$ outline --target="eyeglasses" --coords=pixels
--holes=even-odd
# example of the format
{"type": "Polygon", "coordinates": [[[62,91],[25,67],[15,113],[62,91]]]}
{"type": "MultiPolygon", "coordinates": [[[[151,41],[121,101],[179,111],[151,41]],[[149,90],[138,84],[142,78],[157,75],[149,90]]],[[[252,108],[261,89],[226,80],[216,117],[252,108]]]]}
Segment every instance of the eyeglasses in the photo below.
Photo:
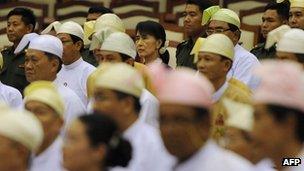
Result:
{"type": "Polygon", "coordinates": [[[231,30],[230,28],[224,29],[225,28],[220,28],[212,29],[208,28],[207,30],[206,28],[206,34],[209,35],[216,33],[221,33],[231,30]]]}

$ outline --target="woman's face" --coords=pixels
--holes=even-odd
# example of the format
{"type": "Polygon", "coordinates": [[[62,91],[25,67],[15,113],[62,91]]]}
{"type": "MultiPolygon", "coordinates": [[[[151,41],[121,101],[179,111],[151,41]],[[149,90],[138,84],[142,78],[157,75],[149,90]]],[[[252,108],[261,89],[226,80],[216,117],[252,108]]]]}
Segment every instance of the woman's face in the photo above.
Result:
{"type": "Polygon", "coordinates": [[[135,41],[136,47],[138,54],[141,58],[147,59],[150,58],[154,58],[158,56],[158,49],[160,48],[162,41],[158,39],[158,41],[154,36],[147,34],[141,34],[138,32],[137,31],[135,41]]]}
{"type": "Polygon", "coordinates": [[[95,167],[100,168],[101,164],[105,157],[105,152],[107,150],[103,149],[104,153],[100,153],[101,150],[97,150],[97,148],[92,147],[90,144],[89,139],[86,133],[86,128],[84,124],[79,120],[75,120],[70,126],[67,132],[67,133],[63,148],[63,162],[64,168],[65,168],[70,171],[79,171],[88,170],[93,167],[94,168],[95,167]]]}

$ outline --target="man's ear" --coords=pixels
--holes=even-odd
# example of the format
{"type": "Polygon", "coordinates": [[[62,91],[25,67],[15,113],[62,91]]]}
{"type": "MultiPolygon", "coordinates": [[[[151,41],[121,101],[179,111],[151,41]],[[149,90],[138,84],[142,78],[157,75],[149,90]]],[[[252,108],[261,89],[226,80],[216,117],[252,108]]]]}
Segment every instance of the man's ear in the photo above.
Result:
{"type": "Polygon", "coordinates": [[[231,69],[232,65],[232,61],[228,59],[224,59],[223,61],[224,63],[224,67],[225,65],[224,70],[227,72],[231,69]]]}
{"type": "Polygon", "coordinates": [[[51,63],[52,67],[51,71],[54,72],[56,72],[56,74],[59,67],[60,63],[59,60],[55,59],[52,59],[51,63]]]}
{"type": "Polygon", "coordinates": [[[83,42],[81,41],[77,41],[75,44],[78,51],[80,51],[81,50],[83,46],[83,42]]]}
{"type": "Polygon", "coordinates": [[[28,24],[27,26],[26,24],[26,30],[27,28],[26,32],[29,33],[30,33],[35,30],[33,30],[34,26],[32,24],[28,24]]]}

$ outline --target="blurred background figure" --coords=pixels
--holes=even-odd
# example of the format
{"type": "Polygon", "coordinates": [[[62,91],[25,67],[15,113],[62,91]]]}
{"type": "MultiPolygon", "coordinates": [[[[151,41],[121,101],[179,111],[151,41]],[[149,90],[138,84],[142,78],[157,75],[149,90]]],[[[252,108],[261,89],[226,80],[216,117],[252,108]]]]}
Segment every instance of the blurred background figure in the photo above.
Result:
{"type": "Polygon", "coordinates": [[[114,167],[118,166],[125,167],[127,166],[132,157],[132,148],[129,142],[121,137],[118,132],[118,129],[114,121],[108,117],[102,114],[98,113],[94,113],[79,117],[72,122],[68,129],[66,138],[64,142],[63,151],[63,164],[66,169],[70,171],[106,171],[110,167],[114,167]]]}

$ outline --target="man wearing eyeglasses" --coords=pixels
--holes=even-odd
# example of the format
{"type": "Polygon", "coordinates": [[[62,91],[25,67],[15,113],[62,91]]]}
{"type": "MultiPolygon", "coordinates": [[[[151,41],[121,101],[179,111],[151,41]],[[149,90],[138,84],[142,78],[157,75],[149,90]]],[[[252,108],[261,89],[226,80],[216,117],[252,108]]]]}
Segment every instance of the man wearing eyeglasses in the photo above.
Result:
{"type": "MultiPolygon", "coordinates": [[[[229,37],[232,41],[235,47],[234,49],[235,53],[233,64],[230,70],[227,75],[228,79],[233,77],[244,83],[252,89],[256,88],[258,83],[257,79],[253,77],[251,71],[253,67],[259,64],[259,62],[255,56],[246,50],[238,44],[241,35],[240,26],[240,19],[236,13],[228,9],[214,9],[214,7],[210,7],[209,9],[213,8],[213,9],[210,13],[212,13],[209,18],[204,18],[202,24],[206,24],[207,28],[206,32],[208,36],[215,33],[220,33],[224,34],[229,37]]],[[[208,9],[204,11],[208,12],[208,9]]]]}
{"type": "Polygon", "coordinates": [[[57,33],[57,37],[62,41],[63,47],[63,54],[62,58],[63,64],[62,68],[58,74],[57,81],[60,84],[73,90],[79,97],[86,107],[88,103],[88,99],[86,85],[88,77],[95,69],[95,67],[88,63],[83,60],[81,56],[81,52],[83,49],[83,45],[84,33],[82,28],[79,24],[72,21],[70,21],[62,24],[59,29],[57,33]]]}
{"type": "Polygon", "coordinates": [[[184,31],[188,38],[189,39],[181,43],[177,46],[176,55],[176,62],[178,67],[181,66],[188,67],[196,70],[196,66],[193,62],[194,56],[189,54],[191,51],[198,37],[202,36],[206,33],[204,33],[204,29],[201,24],[202,20],[202,17],[204,9],[208,8],[209,5],[204,2],[201,0],[187,0],[186,5],[186,7],[184,13],[184,31]]]}

